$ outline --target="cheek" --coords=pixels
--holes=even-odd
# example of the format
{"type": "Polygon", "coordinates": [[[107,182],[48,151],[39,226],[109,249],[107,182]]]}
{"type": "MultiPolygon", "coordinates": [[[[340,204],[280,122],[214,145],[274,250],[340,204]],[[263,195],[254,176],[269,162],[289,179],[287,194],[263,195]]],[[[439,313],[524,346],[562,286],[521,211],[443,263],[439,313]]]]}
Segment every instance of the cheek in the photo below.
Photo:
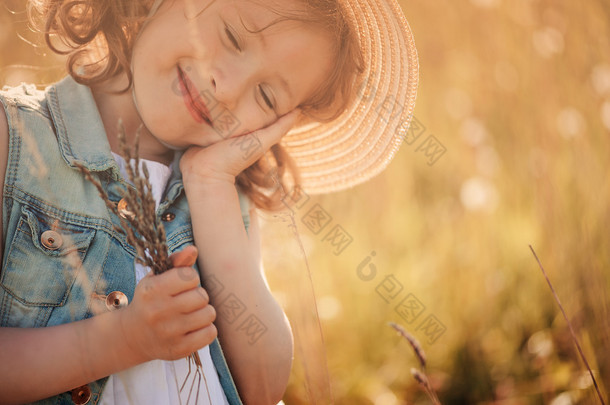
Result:
{"type": "Polygon", "coordinates": [[[198,60],[210,60],[211,57],[216,57],[218,52],[218,35],[215,31],[215,25],[210,21],[206,27],[205,24],[192,22],[187,20],[186,25],[183,30],[183,36],[176,40],[181,42],[181,47],[189,49],[189,54],[198,60]]]}
{"type": "Polygon", "coordinates": [[[265,114],[254,101],[246,101],[236,110],[234,115],[239,121],[239,127],[234,131],[240,135],[258,130],[267,127],[277,120],[276,115],[265,114]]]}

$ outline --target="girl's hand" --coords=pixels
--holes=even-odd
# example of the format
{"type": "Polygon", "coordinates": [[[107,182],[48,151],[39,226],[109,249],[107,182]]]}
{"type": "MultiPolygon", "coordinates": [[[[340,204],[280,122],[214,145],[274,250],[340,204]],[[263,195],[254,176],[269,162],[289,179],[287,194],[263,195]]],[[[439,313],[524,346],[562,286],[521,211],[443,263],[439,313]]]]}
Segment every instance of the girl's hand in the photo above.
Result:
{"type": "Polygon", "coordinates": [[[226,181],[233,184],[236,176],[259,159],[291,129],[300,113],[297,108],[289,113],[279,118],[276,122],[265,128],[240,136],[227,138],[206,147],[190,147],[181,158],[180,167],[185,185],[209,181],[226,181]]]}
{"type": "Polygon", "coordinates": [[[158,275],[148,274],[136,286],[133,302],[125,308],[120,310],[123,335],[136,356],[143,362],[155,359],[172,360],[183,358],[213,342],[218,334],[213,322],[216,316],[215,310],[209,303],[209,298],[205,290],[201,287],[198,272],[192,267],[197,257],[197,248],[190,246],[170,256],[174,268],[158,275]]]}

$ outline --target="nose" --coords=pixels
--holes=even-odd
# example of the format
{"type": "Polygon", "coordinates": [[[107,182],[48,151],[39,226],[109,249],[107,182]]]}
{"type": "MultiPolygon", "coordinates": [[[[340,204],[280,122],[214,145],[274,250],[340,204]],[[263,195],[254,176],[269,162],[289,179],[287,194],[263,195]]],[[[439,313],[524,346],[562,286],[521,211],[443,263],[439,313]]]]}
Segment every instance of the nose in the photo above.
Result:
{"type": "Polygon", "coordinates": [[[218,76],[210,78],[215,97],[217,102],[232,111],[237,105],[239,100],[244,92],[242,81],[232,75],[231,78],[218,76]]]}
{"type": "Polygon", "coordinates": [[[248,91],[252,92],[256,85],[256,72],[254,68],[242,63],[240,67],[234,65],[230,68],[221,71],[217,71],[210,78],[211,84],[216,100],[225,107],[230,110],[234,109],[244,97],[248,96],[248,91]]]}

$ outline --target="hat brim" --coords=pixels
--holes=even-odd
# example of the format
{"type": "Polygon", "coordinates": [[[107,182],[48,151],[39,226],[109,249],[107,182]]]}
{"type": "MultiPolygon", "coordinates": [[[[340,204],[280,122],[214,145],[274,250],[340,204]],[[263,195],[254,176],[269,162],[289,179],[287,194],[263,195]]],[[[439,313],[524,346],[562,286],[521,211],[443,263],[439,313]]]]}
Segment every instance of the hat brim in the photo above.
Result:
{"type": "Polygon", "coordinates": [[[299,170],[302,189],[309,194],[329,193],[349,188],[368,180],[385,169],[398,150],[408,130],[412,118],[418,83],[418,57],[411,30],[403,12],[395,0],[344,0],[343,4],[357,31],[365,63],[364,82],[357,92],[357,96],[342,115],[331,123],[316,123],[293,129],[282,139],[281,144],[294,160],[299,170]]]}

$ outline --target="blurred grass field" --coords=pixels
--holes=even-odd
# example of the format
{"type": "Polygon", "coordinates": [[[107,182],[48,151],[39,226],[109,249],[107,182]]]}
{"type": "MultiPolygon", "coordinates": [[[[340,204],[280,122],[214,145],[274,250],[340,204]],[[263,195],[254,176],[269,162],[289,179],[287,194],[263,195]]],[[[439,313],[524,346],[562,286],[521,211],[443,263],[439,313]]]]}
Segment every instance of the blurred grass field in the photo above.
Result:
{"type": "MultiPolygon", "coordinates": [[[[295,210],[295,218],[311,272],[325,345],[330,383],[335,404],[429,404],[409,372],[417,363],[408,345],[386,323],[400,323],[420,340],[428,357],[428,374],[444,404],[597,404],[592,384],[570,338],[568,328],[527,245],[533,245],[559,295],[604,393],[610,389],[610,303],[608,298],[610,269],[610,3],[606,0],[579,2],[563,0],[410,0],[401,2],[413,30],[420,57],[420,83],[415,112],[421,135],[412,145],[405,144],[387,170],[367,183],[339,193],[313,197],[295,210]],[[332,217],[329,226],[316,235],[303,222],[316,203],[332,217]],[[353,240],[339,255],[323,236],[333,225],[340,225],[353,240]],[[432,134],[447,151],[432,165],[418,146],[432,134]],[[426,319],[436,321],[435,334],[421,326],[426,319]]],[[[268,218],[263,221],[263,255],[270,285],[291,317],[312,325],[313,309],[305,262],[287,223],[268,218]]],[[[23,22],[25,16],[0,7],[0,83],[49,82],[61,77],[62,61],[18,38],[35,39],[23,22]]],[[[304,369],[312,371],[312,355],[298,352],[293,375],[284,401],[287,405],[310,404],[304,385],[304,369]]],[[[22,11],[22,1],[3,1],[10,10],[22,11]]]]}

